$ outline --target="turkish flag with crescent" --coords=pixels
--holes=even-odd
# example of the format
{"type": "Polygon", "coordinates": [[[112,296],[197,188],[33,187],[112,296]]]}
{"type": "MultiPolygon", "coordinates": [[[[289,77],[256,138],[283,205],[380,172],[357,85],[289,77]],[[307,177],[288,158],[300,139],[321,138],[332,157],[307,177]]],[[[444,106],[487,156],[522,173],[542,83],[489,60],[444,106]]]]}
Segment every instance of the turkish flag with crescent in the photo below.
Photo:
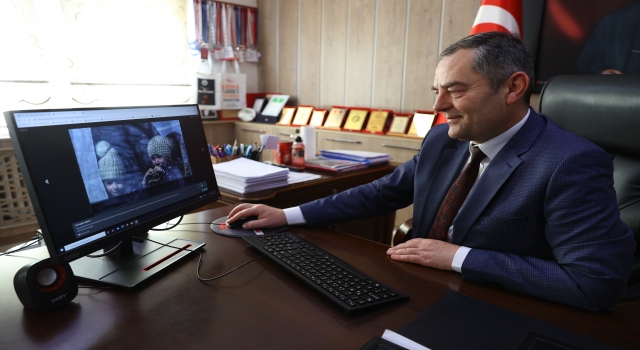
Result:
{"type": "Polygon", "coordinates": [[[521,38],[523,37],[522,0],[483,0],[478,12],[472,28],[470,34],[474,34],[491,31],[498,31],[517,34],[521,38]]]}

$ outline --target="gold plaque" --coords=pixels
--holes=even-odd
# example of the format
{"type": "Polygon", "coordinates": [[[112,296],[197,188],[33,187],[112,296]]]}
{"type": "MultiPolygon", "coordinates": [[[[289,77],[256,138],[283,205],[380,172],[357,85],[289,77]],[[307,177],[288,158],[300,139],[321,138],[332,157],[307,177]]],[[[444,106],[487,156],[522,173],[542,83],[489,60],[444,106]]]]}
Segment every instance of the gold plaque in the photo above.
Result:
{"type": "Polygon", "coordinates": [[[389,115],[389,111],[377,110],[379,111],[372,111],[369,117],[369,121],[368,122],[365,131],[377,133],[377,132],[382,133],[384,130],[385,125],[389,115]]]}
{"type": "Polygon", "coordinates": [[[325,110],[313,110],[313,111],[309,125],[314,126],[321,127],[325,121],[326,112],[328,112],[325,110]]]}
{"type": "Polygon", "coordinates": [[[415,111],[415,113],[411,125],[410,129],[407,135],[413,137],[423,138],[425,136],[432,126],[436,115],[432,112],[420,111],[415,111]]]}
{"type": "Polygon", "coordinates": [[[398,114],[394,115],[392,123],[389,131],[388,134],[405,135],[408,127],[411,116],[412,115],[406,114],[398,114]]]}
{"type": "Polygon", "coordinates": [[[284,125],[290,125],[295,111],[295,107],[284,107],[282,111],[280,119],[277,124],[284,125]]]}
{"type": "Polygon", "coordinates": [[[325,128],[329,128],[340,129],[343,123],[347,110],[347,108],[337,107],[333,107],[330,112],[324,125],[325,128]]]}
{"type": "Polygon", "coordinates": [[[298,108],[294,119],[292,123],[292,125],[307,125],[309,121],[309,119],[313,110],[313,106],[298,106],[298,108]]]}
{"type": "Polygon", "coordinates": [[[349,111],[347,119],[343,128],[350,130],[358,130],[358,131],[362,130],[365,121],[369,110],[363,110],[353,109],[349,111]]]}

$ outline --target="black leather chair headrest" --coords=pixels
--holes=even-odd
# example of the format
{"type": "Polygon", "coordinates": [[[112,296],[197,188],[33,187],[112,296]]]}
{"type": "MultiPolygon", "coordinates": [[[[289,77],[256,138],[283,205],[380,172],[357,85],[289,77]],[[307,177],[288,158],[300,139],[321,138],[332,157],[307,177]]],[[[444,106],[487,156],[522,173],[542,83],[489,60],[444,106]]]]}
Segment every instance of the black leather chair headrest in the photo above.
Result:
{"type": "Polygon", "coordinates": [[[640,74],[628,74],[624,75],[563,75],[554,77],[546,83],[540,95],[539,108],[540,112],[548,115],[552,120],[565,128],[593,142],[608,152],[625,155],[638,156],[640,152],[640,74]]]}

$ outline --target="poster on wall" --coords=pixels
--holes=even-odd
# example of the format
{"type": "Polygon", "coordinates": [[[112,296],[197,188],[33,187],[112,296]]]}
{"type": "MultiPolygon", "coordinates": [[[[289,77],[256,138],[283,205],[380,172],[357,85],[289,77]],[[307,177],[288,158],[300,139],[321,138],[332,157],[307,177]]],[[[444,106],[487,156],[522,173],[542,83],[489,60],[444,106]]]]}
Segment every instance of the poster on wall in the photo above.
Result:
{"type": "Polygon", "coordinates": [[[230,110],[237,109],[241,109],[246,107],[246,74],[230,73],[221,74],[221,83],[222,95],[221,108],[230,110]]]}

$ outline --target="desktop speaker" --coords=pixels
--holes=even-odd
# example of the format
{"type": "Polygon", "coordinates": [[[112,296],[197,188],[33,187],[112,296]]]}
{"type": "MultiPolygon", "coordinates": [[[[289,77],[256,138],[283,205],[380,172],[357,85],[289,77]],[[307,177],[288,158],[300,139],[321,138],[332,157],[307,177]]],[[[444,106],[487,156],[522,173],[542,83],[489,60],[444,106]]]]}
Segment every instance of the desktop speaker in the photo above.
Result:
{"type": "Polygon", "coordinates": [[[71,268],[68,263],[60,264],[55,264],[49,258],[38,261],[23,266],[14,276],[14,288],[18,297],[23,305],[27,308],[45,312],[55,310],[67,304],[77,296],[78,292],[78,286],[71,268]]]}

